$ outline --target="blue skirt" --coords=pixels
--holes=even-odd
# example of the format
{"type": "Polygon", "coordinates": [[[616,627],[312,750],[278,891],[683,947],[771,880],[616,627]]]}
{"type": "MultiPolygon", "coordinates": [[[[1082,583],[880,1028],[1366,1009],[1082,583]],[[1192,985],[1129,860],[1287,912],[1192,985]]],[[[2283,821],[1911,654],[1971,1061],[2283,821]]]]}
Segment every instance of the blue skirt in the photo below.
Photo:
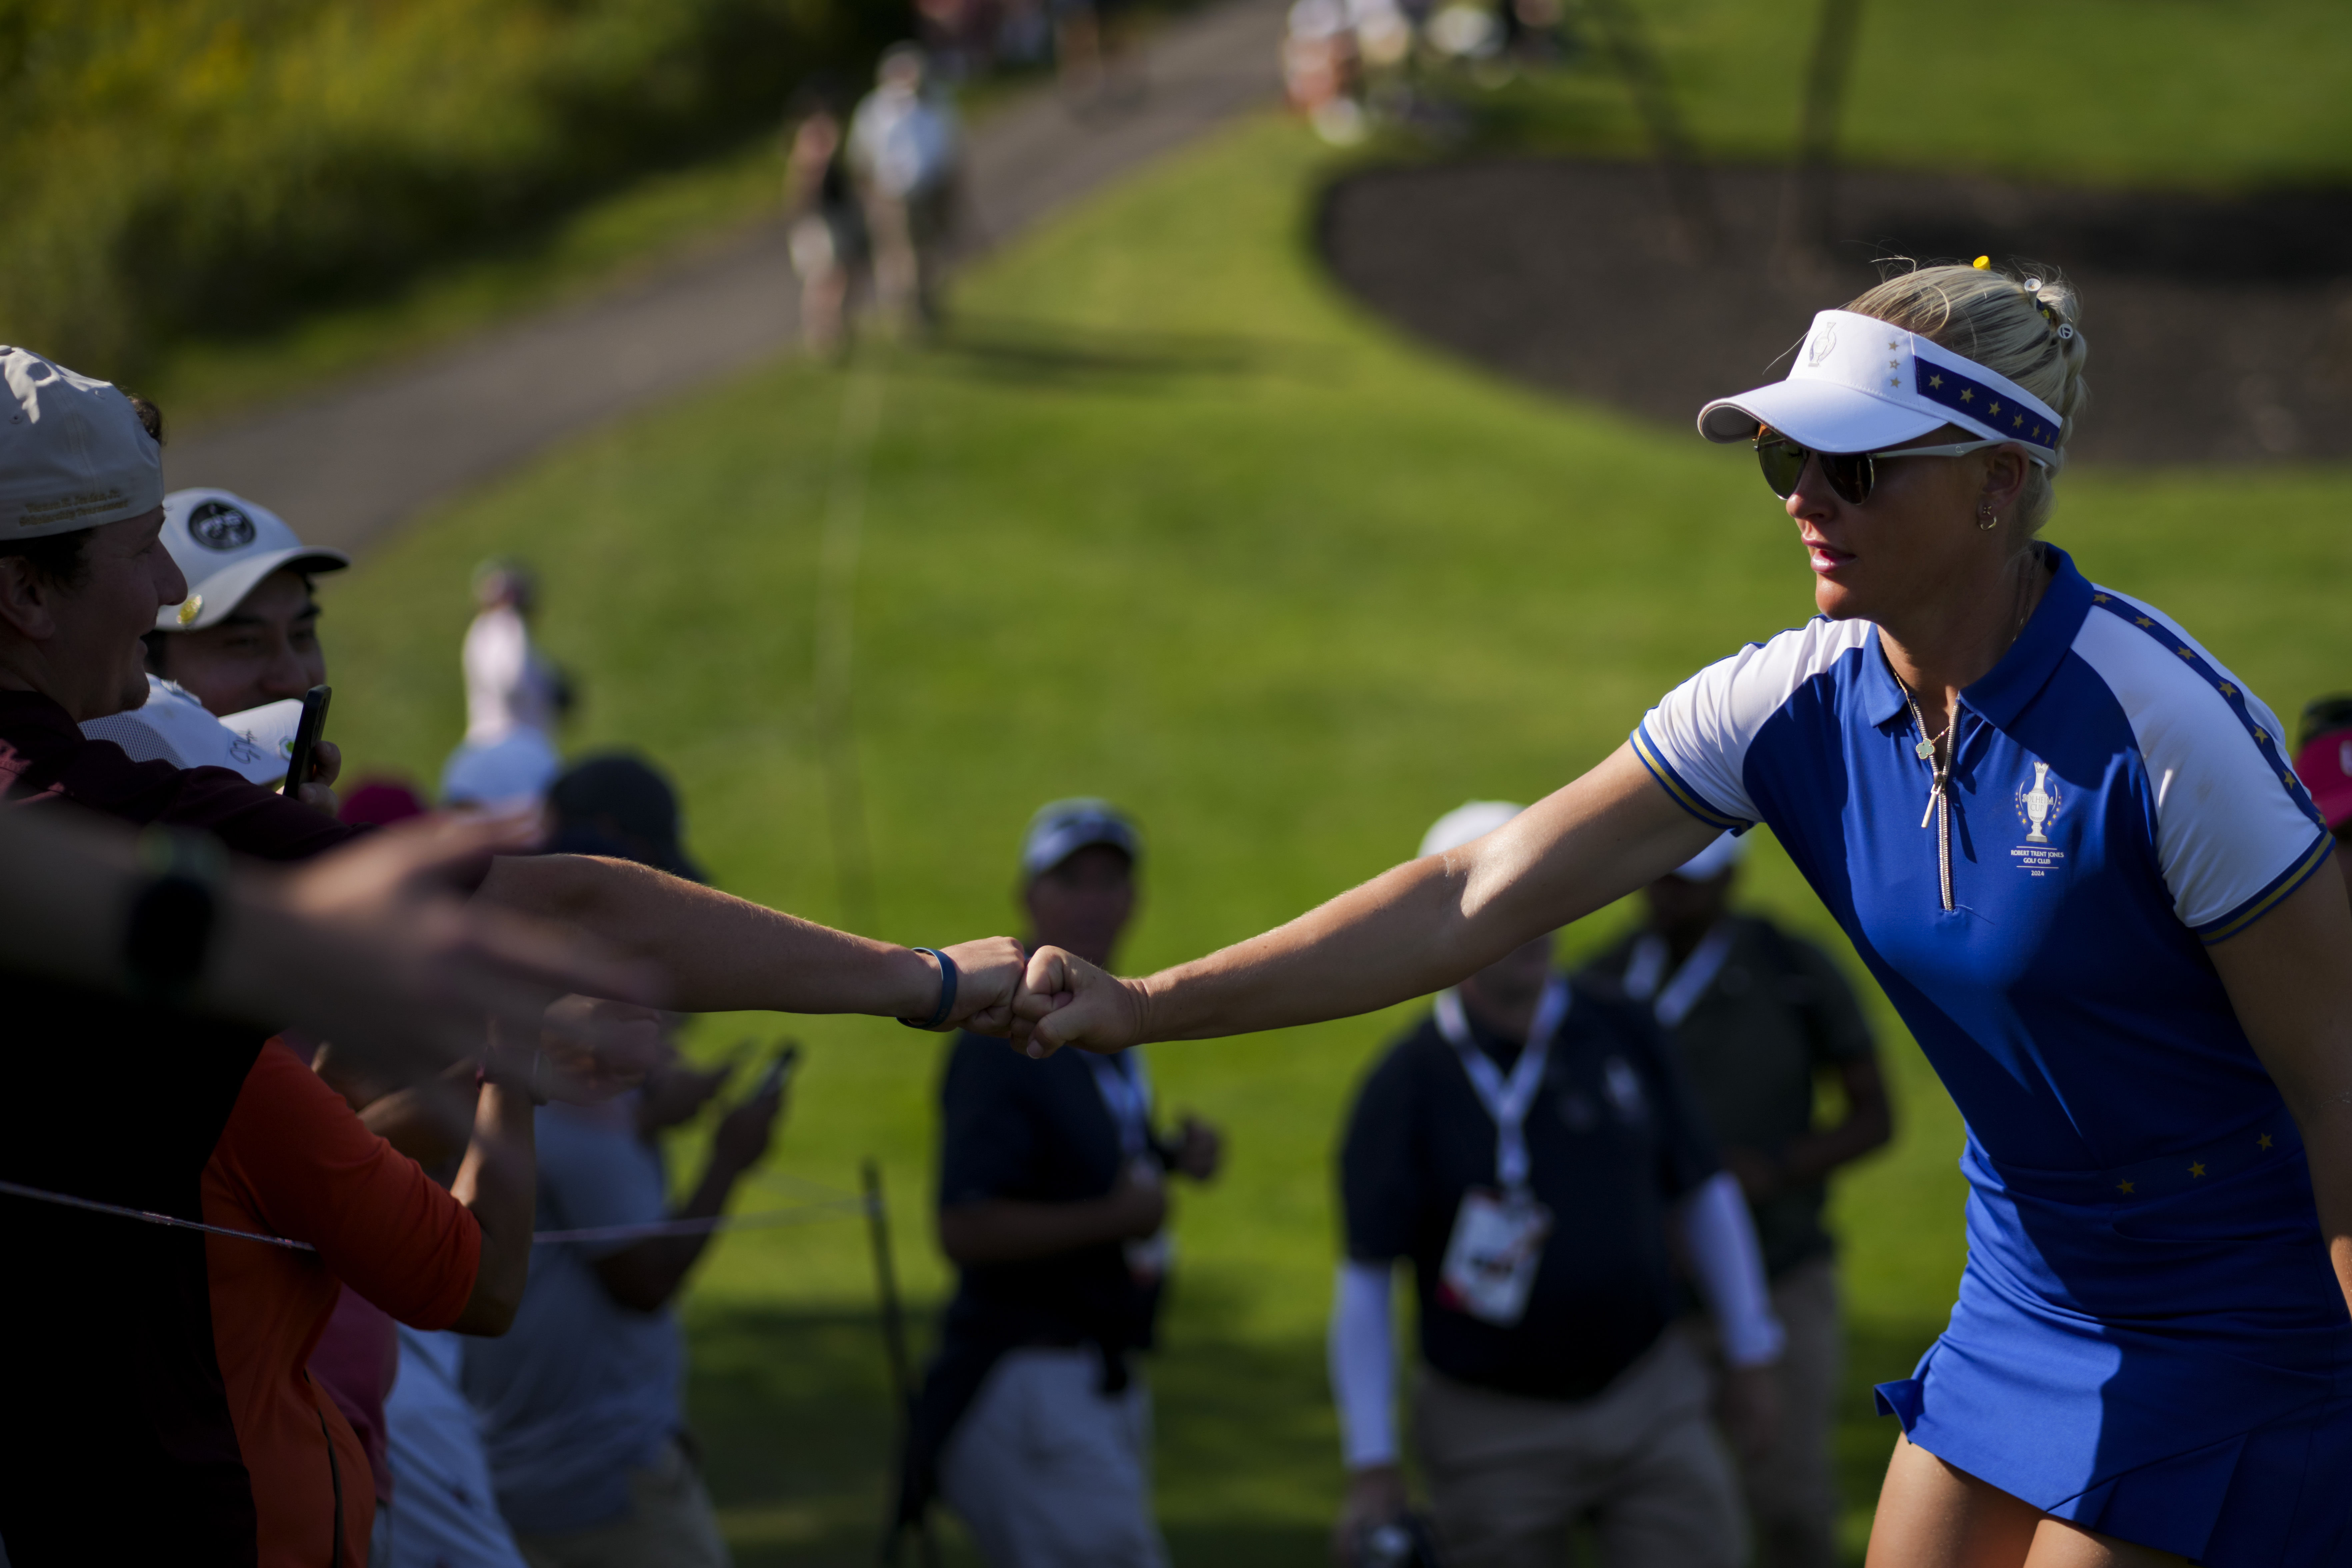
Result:
{"type": "Polygon", "coordinates": [[[2321,1568],[2352,1562],[2352,1318],[2327,1258],[2298,1138],[2269,1124],[2126,1171],[2041,1172],[1992,1164],[1972,1136],[1967,1148],[1969,1261],[1948,1327],[1907,1381],[1878,1385],[1876,1401],[1922,1449],[2046,1512],[2105,1534],[2221,1568],[2321,1568]]]}

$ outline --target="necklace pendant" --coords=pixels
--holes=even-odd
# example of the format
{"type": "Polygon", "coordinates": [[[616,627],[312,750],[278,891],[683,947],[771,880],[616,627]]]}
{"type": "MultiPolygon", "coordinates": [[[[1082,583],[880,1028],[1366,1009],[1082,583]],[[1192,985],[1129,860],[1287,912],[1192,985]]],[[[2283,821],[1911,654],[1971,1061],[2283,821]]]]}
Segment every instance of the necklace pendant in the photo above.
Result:
{"type": "Polygon", "coordinates": [[[1915,754],[1922,760],[1931,759],[1935,755],[1936,746],[1932,741],[1923,739],[1915,745],[1915,754]]]}

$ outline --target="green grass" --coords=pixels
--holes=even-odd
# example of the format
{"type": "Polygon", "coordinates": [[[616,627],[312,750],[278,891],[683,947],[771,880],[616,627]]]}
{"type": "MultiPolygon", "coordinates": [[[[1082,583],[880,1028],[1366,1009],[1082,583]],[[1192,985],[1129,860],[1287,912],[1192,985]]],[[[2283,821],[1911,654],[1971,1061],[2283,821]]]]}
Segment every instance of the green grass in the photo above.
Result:
{"type": "MultiPolygon", "coordinates": [[[[856,597],[856,725],[886,936],[930,942],[1009,927],[1016,836],[1040,800],[1090,791],[1126,802],[1149,827],[1148,897],[1127,956],[1135,968],[1187,957],[1276,921],[1408,855],[1432,817],[1471,796],[1536,797],[1606,755],[1656,696],[1697,666],[1809,615],[1809,581],[1751,465],[1688,436],[1515,388],[1402,340],[1337,293],[1311,258],[1305,230],[1322,154],[1287,122],[1248,122],[1052,224],[962,280],[959,339],[937,353],[888,361],[856,597]]],[[[545,644],[581,675],[586,703],[572,745],[638,744],[683,782],[694,848],[726,889],[821,919],[841,918],[810,710],[817,542],[845,384],[810,366],[782,365],[582,440],[423,521],[323,589],[346,755],[430,777],[462,727],[456,660],[470,565],[491,552],[530,557],[545,573],[545,644]]],[[[1233,1155],[1226,1179],[1181,1205],[1181,1273],[1155,1377],[1162,1413],[1161,1510],[1181,1560],[1240,1564],[1307,1560],[1341,1487],[1319,1351],[1333,1252],[1331,1140],[1354,1083],[1402,1013],[1270,1036],[1153,1049],[1163,1100],[1223,1122],[1233,1155]]],[[[857,1563],[871,1550],[884,1427],[866,1238],[845,1221],[740,1235],[719,1244],[688,1306],[698,1361],[690,1401],[743,1562],[857,1563]]],[[[2345,681],[2352,471],[2331,468],[2132,473],[2072,471],[2052,533],[2100,578],[2165,605],[2279,705],[2345,681]]],[[[1841,1446],[1857,1545],[1892,1429],[1867,1416],[1867,1382],[1899,1375],[1942,1322],[1961,1261],[1957,1115],[1874,991],[1902,1120],[1895,1148],[1838,1190],[1857,1349],[1841,1446]]],[[[935,1304],[950,1282],[923,1222],[940,1045],[883,1022],[794,1021],[813,1047],[773,1170],[843,1188],[868,1153],[887,1170],[910,1294],[935,1304]]],[[[1750,859],[1749,899],[1845,952],[1776,847],[1750,859]]],[[[1622,908],[1570,931],[1572,952],[1621,929],[1622,908]]],[[[716,1019],[698,1037],[712,1047],[773,1021],[716,1019]]]]}
{"type": "MultiPolygon", "coordinates": [[[[2218,188],[2341,181],[2352,173],[2352,51],[2336,0],[2077,0],[2057,6],[2020,0],[1982,0],[1963,9],[1866,0],[1855,42],[1841,155],[1887,167],[1976,171],[2032,179],[2218,188]]],[[[1779,161],[1790,156],[1820,0],[1622,0],[1641,20],[1665,68],[1695,142],[1714,156],[1779,161]]],[[[1574,69],[1534,75],[1488,96],[1500,134],[1523,145],[1639,153],[1645,145],[1588,7],[1570,5],[1586,53],[1574,69]]]]}

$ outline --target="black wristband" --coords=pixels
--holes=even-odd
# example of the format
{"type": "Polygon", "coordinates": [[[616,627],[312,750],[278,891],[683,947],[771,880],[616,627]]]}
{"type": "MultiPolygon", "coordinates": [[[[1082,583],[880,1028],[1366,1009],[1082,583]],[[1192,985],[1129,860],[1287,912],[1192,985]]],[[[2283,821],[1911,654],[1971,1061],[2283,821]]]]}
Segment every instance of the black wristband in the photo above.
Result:
{"type": "Polygon", "coordinates": [[[959,973],[955,963],[939,950],[919,946],[910,951],[930,954],[940,966],[941,985],[939,1002],[932,1016],[919,1024],[911,1019],[900,1020],[909,1026],[928,1030],[938,1030],[951,1013],[958,990],[959,973]]]}
{"type": "Polygon", "coordinates": [[[127,991],[135,998],[169,1004],[183,1002],[204,969],[215,923],[217,889],[226,868],[225,854],[214,840],[195,834],[158,826],[141,834],[136,855],[147,878],[132,897],[121,942],[127,991]]]}

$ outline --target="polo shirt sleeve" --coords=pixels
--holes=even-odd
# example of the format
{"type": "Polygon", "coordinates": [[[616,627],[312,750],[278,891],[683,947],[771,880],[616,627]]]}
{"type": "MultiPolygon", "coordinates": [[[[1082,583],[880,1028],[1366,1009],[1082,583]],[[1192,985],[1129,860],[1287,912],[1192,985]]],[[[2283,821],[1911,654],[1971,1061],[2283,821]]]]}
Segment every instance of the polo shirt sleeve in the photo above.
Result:
{"type": "Polygon", "coordinates": [[[1415,1122],[1416,1102],[1409,1049],[1414,1036],[1394,1046],[1364,1081],[1348,1123],[1339,1158],[1343,1231],[1348,1258],[1359,1263],[1386,1263],[1411,1255],[1418,1219],[1426,1195],[1415,1122]]]}
{"type": "Polygon", "coordinates": [[[1004,1197],[1026,1196],[1037,1190],[1041,1130],[1025,1090],[1046,1066],[1022,1056],[1000,1040],[962,1033],[951,1049],[941,1089],[942,1134],[939,1187],[940,1206],[1004,1197]]]}
{"type": "Polygon", "coordinates": [[[2210,945],[2245,931],[2325,863],[2333,845],[2319,812],[2284,755],[2283,730],[2273,713],[2186,632],[2150,606],[2099,588],[2072,650],[2096,673],[2127,718],[2144,765],[2157,858],[2179,918],[2210,945]]]}
{"type": "Polygon", "coordinates": [[[1630,739],[1636,754],[1675,802],[1712,827],[1741,832],[1762,819],[1746,782],[1749,750],[1759,733],[1806,683],[1827,673],[1838,660],[1867,646],[1876,628],[1865,621],[1833,622],[1819,618],[1709,666],[1670,691],[1643,719],[1630,739]]]}
{"type": "MultiPolygon", "coordinates": [[[[540,1190],[540,1211],[549,1229],[583,1229],[652,1224],[669,1217],[667,1176],[660,1152],[637,1136],[632,1113],[635,1100],[625,1098],[596,1106],[576,1107],[558,1102],[540,1109],[534,1125],[540,1190]]],[[[598,1260],[638,1244],[625,1240],[563,1243],[584,1259],[598,1260]]]]}
{"type": "Polygon", "coordinates": [[[366,1128],[346,1102],[283,1043],[273,1039],[257,1056],[222,1137],[221,1152],[233,1161],[262,1221],[278,1235],[312,1244],[323,1264],[344,1283],[398,1321],[428,1331],[451,1326],[471,1296],[479,1264],[481,1234],[474,1216],[415,1163],[366,1128]]]}

